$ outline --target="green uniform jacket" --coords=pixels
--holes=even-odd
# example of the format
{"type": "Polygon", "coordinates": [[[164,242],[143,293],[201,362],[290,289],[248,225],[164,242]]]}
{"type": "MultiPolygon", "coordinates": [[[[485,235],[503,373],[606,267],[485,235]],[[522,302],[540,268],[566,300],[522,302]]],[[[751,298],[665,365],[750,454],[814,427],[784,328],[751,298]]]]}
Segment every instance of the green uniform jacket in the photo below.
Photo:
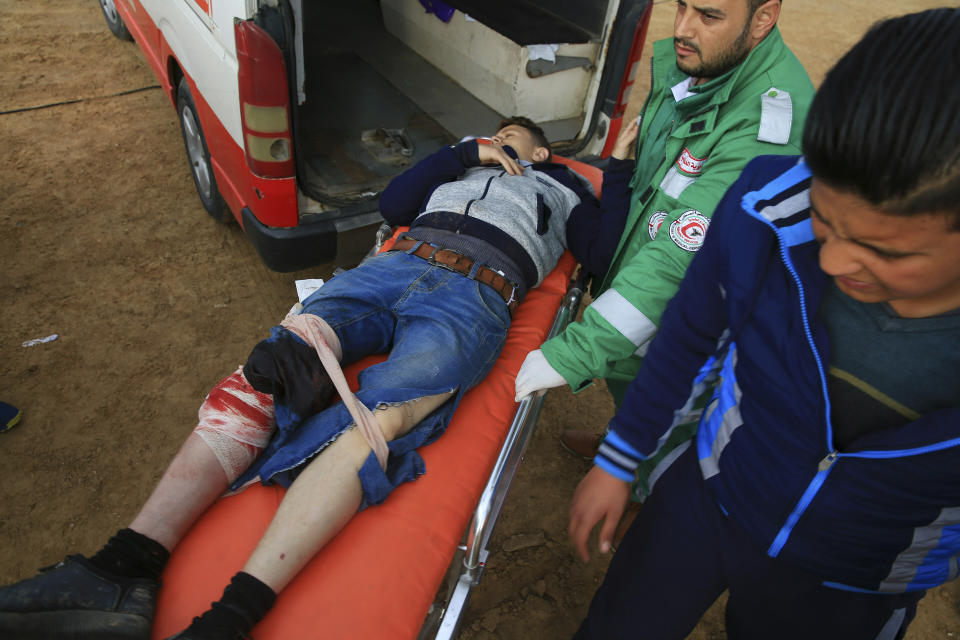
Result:
{"type": "Polygon", "coordinates": [[[647,183],[637,184],[640,167],[634,177],[632,206],[614,259],[594,302],[585,310],[582,320],[568,326],[564,332],[543,344],[542,351],[548,362],[576,392],[599,376],[619,385],[636,377],[648,343],[656,331],[666,305],[675,294],[686,269],[701,244],[714,208],[751,158],[762,154],[800,154],[802,127],[815,90],[803,66],[784,43],[776,26],[737,68],[696,88],[712,94],[706,101],[693,96],[676,102],[672,88],[689,78],[677,68],[672,37],[654,44],[653,85],[643,110],[638,142],[643,145],[651,122],[665,101],[673,101],[665,108],[677,110],[666,143],[666,159],[647,183]]]}

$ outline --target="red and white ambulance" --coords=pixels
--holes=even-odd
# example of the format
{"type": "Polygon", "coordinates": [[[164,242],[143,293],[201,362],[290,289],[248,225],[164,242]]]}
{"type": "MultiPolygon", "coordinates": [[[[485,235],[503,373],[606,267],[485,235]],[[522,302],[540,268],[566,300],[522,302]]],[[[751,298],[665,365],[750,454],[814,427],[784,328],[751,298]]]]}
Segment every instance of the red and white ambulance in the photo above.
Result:
{"type": "Polygon", "coordinates": [[[331,261],[354,265],[368,249],[380,222],[376,199],[390,178],[446,143],[493,131],[502,116],[525,115],[540,123],[560,154],[588,160],[605,156],[616,136],[637,68],[650,10],[650,0],[310,0],[99,0],[108,25],[115,36],[136,40],[176,110],[201,205],[217,220],[237,219],[267,266],[282,272],[331,261]]]}

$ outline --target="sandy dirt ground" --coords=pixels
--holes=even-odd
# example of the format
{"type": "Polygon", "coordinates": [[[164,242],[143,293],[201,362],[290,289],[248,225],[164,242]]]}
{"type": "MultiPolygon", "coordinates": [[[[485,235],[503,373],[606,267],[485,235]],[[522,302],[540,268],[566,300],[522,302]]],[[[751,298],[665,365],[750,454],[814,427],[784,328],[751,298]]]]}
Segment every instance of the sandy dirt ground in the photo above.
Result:
{"type": "MultiPolygon", "coordinates": [[[[174,112],[136,46],[112,37],[94,0],[0,0],[0,147],[5,153],[0,169],[0,297],[4,309],[0,323],[0,399],[23,408],[23,422],[0,439],[0,584],[22,578],[72,552],[92,553],[117,529],[128,523],[195,422],[196,411],[209,386],[246,358],[250,348],[290,307],[297,277],[329,277],[331,265],[291,274],[277,274],[264,268],[237,225],[218,225],[200,208],[187,165],[174,112]],[[58,333],[57,340],[28,348],[22,342],[58,333]]],[[[588,465],[560,450],[557,435],[570,426],[601,430],[614,409],[601,385],[575,396],[564,390],[552,391],[492,543],[489,566],[469,605],[461,637],[474,640],[570,637],[602,576],[609,558],[580,563],[566,540],[566,512],[571,494],[588,465]]],[[[819,84],[827,68],[878,18],[936,5],[918,0],[788,0],[781,21],[784,36],[819,84]]],[[[960,585],[952,584],[929,593],[907,638],[922,640],[960,637],[960,585]]],[[[722,599],[705,617],[690,638],[723,639],[722,599]]],[[[671,35],[673,4],[657,2],[648,40],[671,35]]],[[[634,113],[647,89],[642,78],[632,99],[634,113]]]]}

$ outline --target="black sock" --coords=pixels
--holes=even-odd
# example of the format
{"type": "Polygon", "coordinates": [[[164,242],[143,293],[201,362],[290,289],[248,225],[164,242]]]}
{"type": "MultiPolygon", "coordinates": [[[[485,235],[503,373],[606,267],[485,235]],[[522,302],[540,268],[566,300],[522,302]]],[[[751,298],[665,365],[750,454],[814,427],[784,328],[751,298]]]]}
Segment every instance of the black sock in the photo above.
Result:
{"type": "Polygon", "coordinates": [[[203,638],[228,638],[245,637],[272,607],[276,599],[276,595],[271,588],[250,574],[239,572],[233,578],[219,601],[212,603],[211,608],[201,616],[194,619],[188,630],[203,638]]]}
{"type": "Polygon", "coordinates": [[[162,544],[127,527],[118,531],[99,552],[89,559],[97,567],[119,576],[133,578],[143,578],[158,580],[169,558],[170,554],[162,544]]]}

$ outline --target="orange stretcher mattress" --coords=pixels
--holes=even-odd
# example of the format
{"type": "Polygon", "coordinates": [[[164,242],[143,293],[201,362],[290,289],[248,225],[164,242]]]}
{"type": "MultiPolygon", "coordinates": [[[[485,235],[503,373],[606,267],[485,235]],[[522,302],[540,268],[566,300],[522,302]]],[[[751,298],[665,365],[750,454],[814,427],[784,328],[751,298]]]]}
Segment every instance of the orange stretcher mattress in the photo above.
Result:
{"type": "MultiPolygon", "coordinates": [[[[464,397],[444,435],[420,451],[426,465],[426,474],[397,488],[385,502],[358,513],[326,547],[322,549],[280,595],[275,606],[250,635],[258,640],[298,640],[411,639],[417,636],[494,465],[518,403],[514,402],[514,380],[527,353],[539,347],[548,333],[577,263],[568,251],[540,286],[530,291],[516,312],[503,351],[486,379],[464,397]]],[[[179,632],[219,597],[232,576],[241,569],[270,522],[286,490],[257,484],[216,502],[193,527],[176,548],[163,575],[152,639],[160,640],[179,632]]],[[[556,157],[588,177],[599,195],[599,169],[556,157]]],[[[357,372],[386,356],[368,357],[344,370],[354,390],[357,372]]]]}
{"type": "MultiPolygon", "coordinates": [[[[257,640],[396,638],[416,637],[496,459],[514,411],[514,380],[525,355],[544,341],[576,263],[568,252],[539,288],[530,291],[513,320],[503,351],[487,379],[466,395],[443,436],[420,451],[426,463],[426,473],[415,481],[398,487],[383,504],[361,511],[309,564],[278,598],[276,606],[252,633],[257,640]]],[[[284,493],[283,488],[254,485],[236,495],[220,499],[194,526],[176,549],[163,576],[152,638],[163,639],[181,630],[220,596],[232,576],[241,569],[270,521],[284,493]]],[[[378,360],[370,357],[346,369],[354,385],[357,372],[378,360]]]]}

